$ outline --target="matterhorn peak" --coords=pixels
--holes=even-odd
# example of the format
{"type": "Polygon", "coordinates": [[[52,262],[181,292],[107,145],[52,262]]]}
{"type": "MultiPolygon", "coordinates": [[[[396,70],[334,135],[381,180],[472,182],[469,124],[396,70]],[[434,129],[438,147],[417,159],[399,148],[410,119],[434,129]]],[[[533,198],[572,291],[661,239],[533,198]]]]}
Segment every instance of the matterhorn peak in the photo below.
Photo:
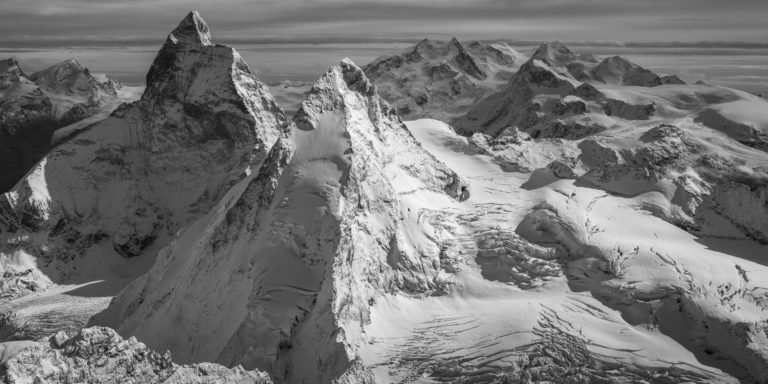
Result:
{"type": "Polygon", "coordinates": [[[175,43],[207,45],[211,45],[211,37],[208,25],[202,18],[198,11],[191,11],[186,16],[170,34],[167,38],[175,43]]]}
{"type": "Polygon", "coordinates": [[[253,77],[251,70],[239,53],[231,47],[211,43],[209,28],[197,12],[193,11],[189,13],[169,35],[167,40],[158,53],[147,75],[146,82],[147,88],[142,98],[151,100],[160,99],[178,99],[190,103],[208,105],[219,102],[223,97],[240,99],[238,87],[255,88],[263,88],[263,84],[253,77]]]}

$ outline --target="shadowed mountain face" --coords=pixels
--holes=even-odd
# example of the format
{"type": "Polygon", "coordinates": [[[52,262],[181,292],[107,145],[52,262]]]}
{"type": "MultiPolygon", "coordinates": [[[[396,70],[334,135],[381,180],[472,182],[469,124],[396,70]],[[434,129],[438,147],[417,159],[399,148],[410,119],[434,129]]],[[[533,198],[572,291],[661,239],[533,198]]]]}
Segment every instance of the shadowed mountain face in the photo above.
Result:
{"type": "Polygon", "coordinates": [[[63,127],[84,119],[101,111],[117,101],[119,85],[108,78],[97,78],[92,75],[75,60],[70,59],[28,76],[22,70],[17,60],[12,57],[0,64],[0,192],[6,192],[23,177],[25,173],[51,149],[53,132],[63,127]]]}

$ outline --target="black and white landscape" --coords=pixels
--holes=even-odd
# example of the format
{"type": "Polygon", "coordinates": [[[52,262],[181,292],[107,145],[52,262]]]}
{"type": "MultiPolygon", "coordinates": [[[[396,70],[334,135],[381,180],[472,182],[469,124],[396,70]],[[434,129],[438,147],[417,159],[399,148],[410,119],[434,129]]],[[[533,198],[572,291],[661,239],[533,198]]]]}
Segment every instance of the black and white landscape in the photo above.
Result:
{"type": "MultiPolygon", "coordinates": [[[[622,55],[593,53],[567,35],[519,49],[519,41],[503,38],[468,39],[431,37],[412,40],[368,63],[341,57],[313,82],[292,78],[266,84],[234,45],[220,44],[199,12],[178,10],[179,21],[156,52],[141,85],[96,72],[63,55],[53,67],[26,69],[41,63],[11,56],[0,63],[0,378],[7,383],[768,383],[768,102],[760,93],[645,67],[622,55]]],[[[742,34],[768,31],[745,18],[742,34]]],[[[5,40],[27,58],[37,51],[18,48],[25,38],[5,40]]],[[[707,0],[698,12],[717,14],[721,6],[707,0]]],[[[14,0],[0,7],[21,15],[22,4],[14,0]]],[[[765,52],[761,43],[747,42],[737,48],[765,52]]],[[[537,7],[522,0],[522,14],[537,7]]],[[[553,5],[571,9],[574,0],[553,5]]],[[[765,61],[752,71],[768,72],[765,61]]]]}

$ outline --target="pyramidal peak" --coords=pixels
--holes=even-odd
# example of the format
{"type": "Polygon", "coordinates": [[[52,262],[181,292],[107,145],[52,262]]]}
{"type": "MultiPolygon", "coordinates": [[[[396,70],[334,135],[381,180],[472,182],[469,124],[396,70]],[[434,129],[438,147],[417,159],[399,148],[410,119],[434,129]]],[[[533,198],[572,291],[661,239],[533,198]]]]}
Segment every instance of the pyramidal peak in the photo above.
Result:
{"type": "Polygon", "coordinates": [[[531,57],[534,59],[538,59],[543,61],[548,64],[556,66],[563,66],[569,62],[576,60],[577,56],[564,44],[559,41],[552,41],[544,43],[539,46],[531,57]]]}
{"type": "Polygon", "coordinates": [[[238,52],[232,47],[212,43],[209,27],[196,10],[187,14],[169,35],[152,64],[146,78],[146,89],[142,98],[147,100],[166,99],[170,98],[203,105],[219,102],[222,96],[230,98],[243,90],[237,88],[245,85],[249,88],[264,88],[262,84],[254,77],[250,68],[238,52]]]}
{"type": "Polygon", "coordinates": [[[463,47],[460,41],[454,35],[450,41],[449,46],[455,47],[458,48],[463,49],[463,47]]]}
{"type": "Polygon", "coordinates": [[[198,11],[191,11],[186,16],[170,34],[169,33],[168,39],[176,44],[183,43],[181,44],[212,45],[210,32],[207,24],[203,19],[198,11]]]}

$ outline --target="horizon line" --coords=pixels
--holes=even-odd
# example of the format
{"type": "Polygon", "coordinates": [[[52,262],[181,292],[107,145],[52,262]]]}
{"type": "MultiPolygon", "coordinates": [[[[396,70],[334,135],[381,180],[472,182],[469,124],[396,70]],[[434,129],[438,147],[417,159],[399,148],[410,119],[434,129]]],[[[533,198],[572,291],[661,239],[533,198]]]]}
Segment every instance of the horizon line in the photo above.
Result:
{"type": "MultiPolygon", "coordinates": [[[[133,38],[117,38],[113,39],[91,38],[84,38],[73,44],[71,39],[42,38],[38,39],[0,39],[0,50],[5,49],[33,50],[38,49],[72,49],[122,47],[142,47],[162,45],[165,39],[133,38]]],[[[298,37],[264,37],[256,38],[219,36],[215,37],[218,42],[229,45],[240,44],[265,45],[290,44],[352,44],[375,43],[403,43],[416,44],[425,37],[350,37],[328,36],[298,37]]],[[[627,48],[699,48],[740,49],[768,49],[768,42],[738,41],[619,41],[597,40],[593,41],[585,40],[557,40],[567,45],[576,46],[585,46],[627,48]]],[[[551,39],[533,40],[525,40],[507,39],[501,38],[458,39],[462,41],[477,41],[485,43],[503,42],[513,46],[535,46],[548,41],[556,41],[551,39]]],[[[451,34],[437,33],[424,35],[429,39],[439,41],[444,38],[447,42],[452,36],[451,34]]]]}

